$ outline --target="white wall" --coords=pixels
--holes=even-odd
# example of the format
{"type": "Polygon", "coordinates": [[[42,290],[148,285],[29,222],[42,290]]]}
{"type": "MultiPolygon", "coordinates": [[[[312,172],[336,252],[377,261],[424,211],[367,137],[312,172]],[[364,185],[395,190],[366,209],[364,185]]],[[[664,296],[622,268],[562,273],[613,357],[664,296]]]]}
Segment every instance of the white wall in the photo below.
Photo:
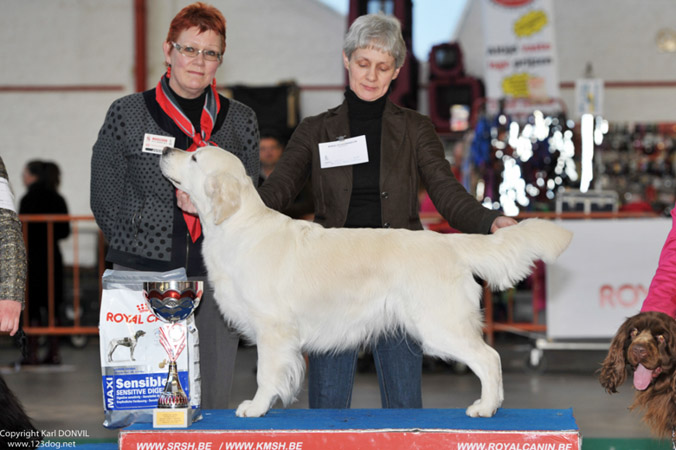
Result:
{"type": "MultiPolygon", "coordinates": [[[[587,62],[592,62],[593,76],[609,82],[620,82],[674,81],[676,73],[676,53],[660,53],[654,40],[659,29],[666,28],[676,29],[676,8],[672,0],[553,0],[555,18],[556,38],[559,65],[558,70],[560,82],[572,82],[584,76],[587,62]]],[[[638,87],[624,88],[607,87],[605,91],[604,117],[614,122],[645,122],[676,121],[676,87],[642,88],[638,87]]],[[[461,43],[467,73],[480,77],[484,74],[483,48],[484,44],[480,0],[469,0],[468,8],[457,33],[457,40],[461,43]]],[[[574,107],[574,89],[561,89],[561,96],[570,112],[574,107]]]]}
{"type": "Polygon", "coordinates": [[[130,0],[56,0],[2,0],[2,12],[0,16],[0,58],[4,63],[0,76],[0,86],[41,86],[118,85],[123,87],[122,91],[102,92],[0,92],[0,139],[4,144],[0,153],[7,167],[18,202],[24,191],[20,176],[26,161],[36,158],[54,160],[59,164],[62,172],[62,191],[73,214],[89,214],[89,163],[91,148],[102,122],[108,105],[116,98],[133,90],[133,13],[130,0]]]}

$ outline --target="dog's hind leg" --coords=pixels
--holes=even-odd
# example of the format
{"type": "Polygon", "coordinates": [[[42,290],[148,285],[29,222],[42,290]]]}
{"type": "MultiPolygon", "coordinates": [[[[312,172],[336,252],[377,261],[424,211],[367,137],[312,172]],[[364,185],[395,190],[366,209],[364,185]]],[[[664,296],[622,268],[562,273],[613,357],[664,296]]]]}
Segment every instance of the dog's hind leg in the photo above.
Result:
{"type": "Polygon", "coordinates": [[[481,345],[465,357],[458,355],[458,359],[466,363],[481,381],[482,389],[481,398],[472,405],[467,408],[466,414],[471,417],[492,417],[502,404],[504,397],[500,356],[493,348],[482,342],[481,345]]]}
{"type": "MultiPolygon", "coordinates": [[[[258,388],[253,399],[242,402],[237,409],[236,415],[240,417],[259,417],[265,415],[277,399],[281,399],[285,406],[295,400],[297,394],[300,389],[304,374],[305,364],[296,336],[288,330],[282,330],[282,333],[266,331],[263,335],[259,335],[257,341],[258,358],[257,379],[258,388]]],[[[278,324],[270,327],[279,330],[278,324]]]]}

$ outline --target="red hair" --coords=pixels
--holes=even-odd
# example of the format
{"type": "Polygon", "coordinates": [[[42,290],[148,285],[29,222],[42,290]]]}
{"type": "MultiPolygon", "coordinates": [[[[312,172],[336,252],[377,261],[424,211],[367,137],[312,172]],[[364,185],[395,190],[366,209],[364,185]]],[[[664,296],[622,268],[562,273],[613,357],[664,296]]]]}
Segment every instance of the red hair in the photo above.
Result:
{"type": "Polygon", "coordinates": [[[221,39],[221,53],[225,52],[226,44],[226,21],[222,13],[216,7],[201,2],[197,2],[183,8],[174,18],[171,22],[166,40],[168,43],[176,42],[180,33],[185,30],[194,27],[198,27],[201,32],[212,30],[219,35],[221,39]]]}

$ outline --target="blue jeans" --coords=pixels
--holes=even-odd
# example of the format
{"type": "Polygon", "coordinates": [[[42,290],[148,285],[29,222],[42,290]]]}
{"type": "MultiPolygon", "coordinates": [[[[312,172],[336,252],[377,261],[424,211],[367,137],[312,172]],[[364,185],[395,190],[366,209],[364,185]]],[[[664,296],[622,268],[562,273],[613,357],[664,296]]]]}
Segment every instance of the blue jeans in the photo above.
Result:
{"type": "MultiPolygon", "coordinates": [[[[392,335],[380,337],[373,349],[373,355],[380,387],[382,408],[422,408],[421,380],[422,368],[422,352],[417,342],[401,332],[392,335]]],[[[355,349],[336,354],[310,354],[308,375],[309,379],[309,408],[334,409],[342,409],[350,407],[358,350],[355,349]]]]}

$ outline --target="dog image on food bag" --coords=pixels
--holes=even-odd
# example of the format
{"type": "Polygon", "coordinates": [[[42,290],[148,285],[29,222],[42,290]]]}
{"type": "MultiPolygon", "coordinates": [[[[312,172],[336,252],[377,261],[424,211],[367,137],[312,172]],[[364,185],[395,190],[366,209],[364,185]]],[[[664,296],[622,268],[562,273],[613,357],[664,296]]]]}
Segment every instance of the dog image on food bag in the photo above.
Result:
{"type": "Polygon", "coordinates": [[[116,338],[111,340],[109,344],[108,358],[108,362],[113,362],[113,354],[118,347],[125,347],[129,348],[130,361],[135,361],[134,356],[134,351],[138,342],[140,338],[146,334],[144,330],[137,330],[133,336],[129,336],[121,338],[116,338]]]}

